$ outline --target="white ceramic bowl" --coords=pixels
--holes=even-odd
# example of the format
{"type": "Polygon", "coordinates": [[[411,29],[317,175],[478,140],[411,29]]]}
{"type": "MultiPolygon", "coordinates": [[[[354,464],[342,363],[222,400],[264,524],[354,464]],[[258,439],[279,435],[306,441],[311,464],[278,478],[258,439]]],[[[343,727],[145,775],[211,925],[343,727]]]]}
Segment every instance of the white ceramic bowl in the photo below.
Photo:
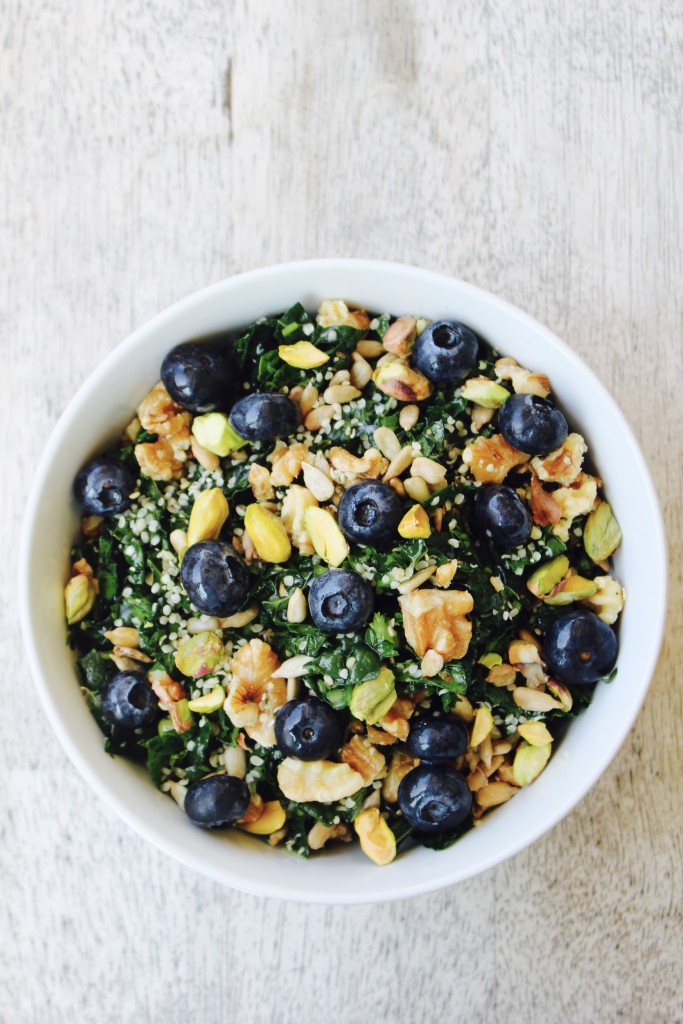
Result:
{"type": "Polygon", "coordinates": [[[461,281],[408,266],[366,261],[324,260],[279,265],[234,277],[188,297],[146,324],[115,349],[79,390],[59,421],[40,460],[26,512],[21,559],[21,604],[24,633],[33,675],[48,716],[71,760],[99,795],[132,827],[167,853],[220,882],[254,893],[317,903],[358,903],[400,898],[436,890],[486,870],[523,849],[563,818],[591,787],[611,761],[635,720],[654,670],[664,626],[666,598],[666,556],[663,526],[655,493],[641,453],[616,403],[578,357],[547,329],[508,303],[461,281]],[[559,401],[585,436],[623,530],[624,540],[615,560],[616,575],[626,587],[629,598],[621,620],[618,675],[613,683],[598,685],[592,706],[569,725],[568,734],[542,776],[445,852],[416,848],[380,870],[357,849],[341,848],[306,861],[231,830],[228,834],[209,833],[193,826],[171,799],[157,791],[142,768],[104,753],[102,736],[80,694],[72,656],[64,641],[63,592],[68,566],[67,552],[77,535],[80,514],[71,496],[72,480],[83,463],[116,437],[141,398],[158,379],[161,359],[172,346],[192,337],[226,329],[240,329],[260,316],[283,310],[298,299],[313,310],[321,299],[340,296],[370,310],[460,319],[503,352],[524,365],[549,374],[559,401]]]}

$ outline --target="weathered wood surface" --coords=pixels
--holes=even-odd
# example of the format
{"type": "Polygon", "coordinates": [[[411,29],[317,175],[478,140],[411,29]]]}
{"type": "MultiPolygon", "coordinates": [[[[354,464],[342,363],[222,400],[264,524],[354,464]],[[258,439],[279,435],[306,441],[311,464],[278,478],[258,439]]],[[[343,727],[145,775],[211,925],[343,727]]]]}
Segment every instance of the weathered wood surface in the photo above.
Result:
{"type": "Polygon", "coordinates": [[[0,213],[3,447],[2,708],[0,1019],[8,1024],[237,1022],[288,1024],[503,1020],[528,1024],[672,1024],[683,1019],[681,987],[683,630],[681,249],[681,55],[683,11],[677,4],[579,0],[571,4],[348,0],[344,4],[309,0],[164,0],[0,0],[0,213]],[[616,394],[641,440],[667,514],[672,568],[671,609],[665,651],[644,710],[616,761],[581,805],[547,837],[506,864],[450,891],[404,903],[349,909],[285,905],[224,890],[157,853],[113,816],[72,769],[35,701],[21,649],[14,604],[14,555],[22,505],[37,455],[73,390],[122,336],[178,297],[236,271],[272,262],[321,255],[367,256],[412,262],[462,276],[516,302],[566,338],[616,394]]]}

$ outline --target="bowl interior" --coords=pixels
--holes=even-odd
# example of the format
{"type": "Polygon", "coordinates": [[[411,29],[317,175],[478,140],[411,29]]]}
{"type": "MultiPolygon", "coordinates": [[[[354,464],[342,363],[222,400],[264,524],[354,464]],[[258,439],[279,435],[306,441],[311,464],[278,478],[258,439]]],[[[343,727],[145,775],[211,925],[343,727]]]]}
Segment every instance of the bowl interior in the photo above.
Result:
{"type": "Polygon", "coordinates": [[[165,851],[219,881],[250,892],[315,902],[362,902],[396,898],[434,890],[480,872],[522,849],[563,817],[597,779],[616,752],[638,712],[654,669],[663,630],[666,595],[666,555],[661,517],[649,475],[637,445],[614,401],[577,356],[548,330],[512,306],[461,281],[406,266],[362,261],[330,260],[281,265],[231,278],[185,299],[144,326],[117,347],[77,393],[57,425],[40,462],[26,511],[21,562],[22,620],[34,678],[46,711],[70,758],[94,788],[132,826],[165,851]],[[504,354],[551,377],[556,397],[586,440],[621,525],[625,539],[615,561],[615,574],[627,589],[628,601],[621,620],[618,674],[613,683],[599,685],[592,706],[573,722],[543,776],[445,852],[416,849],[379,871],[357,849],[332,851],[308,862],[237,833],[211,834],[195,828],[169,798],[159,793],[141,768],[103,754],[102,737],[80,694],[71,653],[64,644],[63,587],[68,569],[67,552],[78,531],[79,515],[71,494],[73,477],[84,462],[118,434],[136,405],[158,378],[161,359],[174,344],[202,334],[241,328],[261,315],[280,311],[298,300],[313,310],[323,298],[340,297],[374,311],[461,319],[504,354]]]}

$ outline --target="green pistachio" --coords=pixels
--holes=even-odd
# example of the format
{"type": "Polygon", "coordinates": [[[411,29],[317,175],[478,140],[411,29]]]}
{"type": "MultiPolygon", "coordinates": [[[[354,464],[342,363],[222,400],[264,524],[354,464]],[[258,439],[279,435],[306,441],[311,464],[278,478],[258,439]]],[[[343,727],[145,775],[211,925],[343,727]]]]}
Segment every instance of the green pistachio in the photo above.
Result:
{"type": "Polygon", "coordinates": [[[515,782],[518,786],[526,786],[535,780],[541,773],[545,767],[550,757],[552,749],[551,742],[536,746],[523,742],[517,748],[513,765],[513,775],[515,782]]]}
{"type": "Polygon", "coordinates": [[[497,665],[502,664],[503,660],[499,654],[493,652],[484,655],[478,659],[478,663],[481,664],[490,669],[497,665]]]}
{"type": "Polygon", "coordinates": [[[174,728],[172,720],[170,717],[165,717],[160,719],[157,725],[157,731],[160,736],[166,733],[174,731],[174,728]]]}
{"type": "Polygon", "coordinates": [[[527,587],[534,596],[543,599],[554,590],[566,575],[569,569],[569,560],[565,555],[561,555],[536,569],[527,582],[527,587]]]}
{"type": "Polygon", "coordinates": [[[510,394],[505,388],[486,377],[475,377],[468,380],[462,387],[461,392],[463,397],[467,400],[485,408],[494,409],[500,408],[507,399],[510,394]]]}
{"type": "Polygon", "coordinates": [[[373,376],[373,381],[379,390],[399,401],[411,403],[422,401],[431,395],[433,388],[431,382],[418,371],[400,360],[396,360],[379,366],[373,376]]]}
{"type": "Polygon", "coordinates": [[[232,451],[242,447],[248,443],[236,433],[230,424],[226,414],[218,412],[212,412],[194,418],[192,425],[192,432],[197,441],[201,446],[219,457],[225,457],[232,451]]]}
{"type": "Polygon", "coordinates": [[[545,604],[552,606],[560,606],[569,604],[575,601],[584,600],[594,595],[598,588],[595,582],[576,575],[571,575],[561,582],[550,595],[543,598],[545,604]]]}
{"type": "Polygon", "coordinates": [[[589,515],[584,527],[583,539],[585,551],[594,563],[599,563],[607,559],[614,553],[621,543],[622,535],[619,525],[608,502],[602,500],[589,515]]]}
{"type": "Polygon", "coordinates": [[[69,580],[65,588],[65,607],[67,622],[71,626],[83,619],[91,610],[98,592],[97,582],[92,576],[76,575],[69,580]]]}
{"type": "Polygon", "coordinates": [[[216,684],[211,692],[188,702],[189,710],[195,712],[209,714],[218,710],[223,706],[226,696],[224,688],[221,684],[216,684]]]}
{"type": "Polygon", "coordinates": [[[178,648],[175,657],[175,665],[183,675],[195,678],[199,678],[212,672],[216,667],[223,656],[224,650],[222,641],[215,633],[204,631],[183,641],[178,648]]]}
{"type": "Polygon", "coordinates": [[[350,704],[351,713],[358,719],[370,725],[374,724],[386,714],[393,705],[397,698],[394,682],[394,674],[387,667],[382,667],[376,678],[357,685],[353,688],[350,704]]]}
{"type": "Polygon", "coordinates": [[[187,534],[187,547],[202,541],[218,539],[221,530],[229,514],[229,505],[222,491],[218,488],[211,488],[200,492],[193,505],[190,517],[187,534]]]}
{"type": "Polygon", "coordinates": [[[342,563],[349,553],[348,544],[334,517],[328,510],[315,507],[310,507],[305,510],[303,519],[305,528],[317,554],[328,564],[337,568],[342,563]]]}

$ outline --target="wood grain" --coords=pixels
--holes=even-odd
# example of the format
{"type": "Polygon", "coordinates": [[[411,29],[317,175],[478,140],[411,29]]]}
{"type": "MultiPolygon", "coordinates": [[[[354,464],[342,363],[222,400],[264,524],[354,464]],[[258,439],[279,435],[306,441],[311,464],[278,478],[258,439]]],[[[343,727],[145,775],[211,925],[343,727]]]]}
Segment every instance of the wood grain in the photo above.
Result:
{"type": "Polygon", "coordinates": [[[0,213],[3,446],[2,519],[6,550],[2,580],[3,780],[0,796],[0,1020],[9,1024],[223,1022],[282,1024],[505,1020],[514,1024],[672,1024],[681,1020],[682,778],[683,549],[680,395],[683,386],[681,217],[683,8],[667,2],[482,3],[433,0],[321,3],[311,0],[152,0],[0,0],[0,213]],[[242,269],[286,259],[325,255],[366,256],[411,262],[461,276],[515,301],[567,339],[616,395],[639,437],[659,488],[668,523],[671,564],[671,609],[665,649],[645,709],[613,765],[578,808],[545,838],[508,863],[452,890],[399,904],[343,909],[285,905],[223,890],[153,850],[112,815],[71,768],[35,701],[16,624],[14,558],[23,502],[37,455],[74,389],[128,331],[185,293],[242,269]]]}

